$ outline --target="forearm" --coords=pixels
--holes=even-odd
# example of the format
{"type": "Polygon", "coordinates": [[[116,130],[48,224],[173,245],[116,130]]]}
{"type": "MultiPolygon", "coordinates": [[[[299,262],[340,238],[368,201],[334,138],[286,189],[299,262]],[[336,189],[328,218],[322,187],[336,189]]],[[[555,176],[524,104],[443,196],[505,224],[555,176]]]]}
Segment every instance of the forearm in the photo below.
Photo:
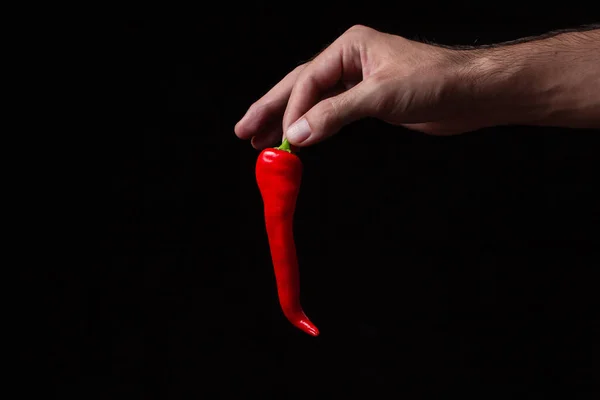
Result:
{"type": "Polygon", "coordinates": [[[517,124],[579,128],[600,128],[600,29],[584,31],[563,33],[549,38],[490,48],[473,50],[471,54],[469,66],[466,70],[472,83],[473,97],[478,103],[479,112],[488,113],[491,124],[517,124]]]}

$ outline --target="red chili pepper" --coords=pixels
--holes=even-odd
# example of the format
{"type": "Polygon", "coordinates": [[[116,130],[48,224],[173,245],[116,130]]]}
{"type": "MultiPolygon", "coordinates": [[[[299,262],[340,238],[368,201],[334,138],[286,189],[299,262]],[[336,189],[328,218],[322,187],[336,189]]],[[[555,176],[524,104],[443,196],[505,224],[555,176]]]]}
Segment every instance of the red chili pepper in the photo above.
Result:
{"type": "Polygon", "coordinates": [[[302,164],[300,158],[291,152],[290,144],[285,139],[280,147],[264,149],[259,155],[256,166],[256,178],[263,199],[265,220],[270,250],[276,278],[279,300],[283,312],[289,321],[298,328],[313,336],[319,336],[319,331],[304,313],[300,303],[300,289],[298,264],[295,243],[293,235],[293,218],[302,175],[302,164]]]}

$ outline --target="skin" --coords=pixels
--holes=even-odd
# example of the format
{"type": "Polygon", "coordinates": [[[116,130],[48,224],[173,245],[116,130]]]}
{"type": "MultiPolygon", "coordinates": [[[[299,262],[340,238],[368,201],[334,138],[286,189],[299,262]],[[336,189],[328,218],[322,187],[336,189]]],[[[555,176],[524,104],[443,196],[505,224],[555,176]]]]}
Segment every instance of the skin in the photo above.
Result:
{"type": "Polygon", "coordinates": [[[491,126],[516,124],[576,128],[600,128],[600,28],[551,34],[498,45],[474,48],[452,48],[413,41],[359,25],[352,27],[309,62],[297,67],[251,106],[235,127],[235,134],[241,139],[251,139],[252,146],[259,150],[279,143],[286,137],[293,146],[301,147],[313,145],[340,131],[344,126],[363,117],[375,117],[392,124],[434,135],[455,135],[491,126]],[[295,125],[308,127],[308,136],[302,140],[292,134],[295,125]],[[300,123],[304,118],[308,125],[300,123]]]}

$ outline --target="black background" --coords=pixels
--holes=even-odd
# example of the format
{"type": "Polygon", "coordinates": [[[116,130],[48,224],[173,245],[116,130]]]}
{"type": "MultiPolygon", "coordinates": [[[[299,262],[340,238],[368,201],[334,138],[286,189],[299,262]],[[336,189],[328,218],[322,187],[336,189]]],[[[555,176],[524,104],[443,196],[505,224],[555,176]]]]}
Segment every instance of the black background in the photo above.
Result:
{"type": "Polygon", "coordinates": [[[596,132],[532,127],[498,127],[449,138],[431,137],[370,119],[353,123],[332,139],[299,152],[305,167],[294,228],[301,267],[303,307],[322,334],[314,339],[290,325],[279,310],[254,168],[258,152],[234,135],[233,127],[251,104],[295,66],[311,57],[357,22],[390,33],[447,44],[493,43],[596,21],[588,10],[529,10],[455,4],[441,8],[429,4],[378,6],[369,3],[330,10],[299,5],[239,5],[231,3],[192,10],[141,9],[117,12],[97,32],[100,39],[91,82],[107,110],[101,122],[110,126],[81,150],[87,161],[86,179],[92,187],[80,218],[87,229],[81,237],[94,248],[80,257],[77,270],[56,270],[51,282],[55,290],[47,311],[54,335],[45,345],[52,356],[48,365],[59,398],[278,398],[350,396],[424,398],[447,398],[472,392],[482,398],[509,398],[521,394],[536,399],[563,389],[567,399],[591,398],[598,385],[592,361],[598,350],[597,284],[592,273],[598,266],[598,143],[596,132]]]}

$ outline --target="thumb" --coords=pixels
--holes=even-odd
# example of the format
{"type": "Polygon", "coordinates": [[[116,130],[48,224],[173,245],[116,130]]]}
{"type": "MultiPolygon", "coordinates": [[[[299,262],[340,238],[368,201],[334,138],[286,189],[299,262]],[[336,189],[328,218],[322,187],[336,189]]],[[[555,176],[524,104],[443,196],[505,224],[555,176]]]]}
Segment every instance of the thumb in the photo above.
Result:
{"type": "Polygon", "coordinates": [[[314,144],[336,133],[344,126],[356,120],[372,115],[374,111],[374,104],[377,104],[374,98],[376,92],[370,83],[363,81],[350,89],[338,95],[322,100],[314,106],[287,129],[285,136],[292,145],[304,147],[314,144]]]}

